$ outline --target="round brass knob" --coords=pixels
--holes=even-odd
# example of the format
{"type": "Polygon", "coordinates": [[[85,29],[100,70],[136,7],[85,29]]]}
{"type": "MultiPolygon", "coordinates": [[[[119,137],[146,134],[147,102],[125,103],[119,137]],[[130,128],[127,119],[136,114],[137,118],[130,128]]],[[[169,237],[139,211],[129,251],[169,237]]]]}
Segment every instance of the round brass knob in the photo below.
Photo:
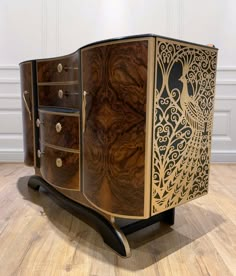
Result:
{"type": "Polygon", "coordinates": [[[56,132],[59,133],[60,133],[62,129],[62,125],[59,123],[57,123],[55,127],[56,128],[56,132]]]}
{"type": "Polygon", "coordinates": [[[36,121],[36,125],[39,129],[40,126],[40,122],[41,123],[39,119],[39,117],[36,121]]]}
{"type": "Polygon", "coordinates": [[[56,166],[58,167],[62,167],[62,159],[61,158],[57,158],[56,161],[56,166]]]}
{"type": "Polygon", "coordinates": [[[63,97],[63,95],[64,93],[62,89],[59,89],[58,92],[58,96],[61,100],[63,97]]]}
{"type": "Polygon", "coordinates": [[[60,62],[57,66],[57,70],[60,74],[61,73],[63,69],[63,66],[60,62]]]}

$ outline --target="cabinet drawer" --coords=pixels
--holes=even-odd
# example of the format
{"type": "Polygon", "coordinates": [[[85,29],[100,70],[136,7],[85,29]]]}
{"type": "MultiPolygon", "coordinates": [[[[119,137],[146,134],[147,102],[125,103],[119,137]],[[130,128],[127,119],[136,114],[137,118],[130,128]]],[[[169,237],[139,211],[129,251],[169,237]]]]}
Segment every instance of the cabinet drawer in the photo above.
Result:
{"type": "Polygon", "coordinates": [[[80,154],[78,153],[69,152],[62,150],[60,150],[41,144],[40,169],[43,178],[51,184],[63,188],[68,189],[79,190],[80,186],[80,154]]]}
{"type": "Polygon", "coordinates": [[[52,106],[70,108],[79,108],[79,102],[80,98],[79,93],[79,86],[80,85],[77,84],[73,85],[39,85],[38,88],[38,94],[39,106],[52,106]]]}
{"type": "Polygon", "coordinates": [[[73,149],[79,152],[80,137],[79,139],[80,127],[80,121],[79,123],[80,118],[79,113],[73,113],[53,112],[49,111],[39,110],[39,120],[38,124],[40,128],[40,140],[41,142],[65,148],[73,149]]]}
{"type": "Polygon", "coordinates": [[[78,52],[63,58],[47,59],[48,60],[37,61],[37,77],[38,83],[43,82],[57,82],[74,81],[78,81],[78,74],[79,76],[78,68],[79,64],[78,59],[78,52]]]}

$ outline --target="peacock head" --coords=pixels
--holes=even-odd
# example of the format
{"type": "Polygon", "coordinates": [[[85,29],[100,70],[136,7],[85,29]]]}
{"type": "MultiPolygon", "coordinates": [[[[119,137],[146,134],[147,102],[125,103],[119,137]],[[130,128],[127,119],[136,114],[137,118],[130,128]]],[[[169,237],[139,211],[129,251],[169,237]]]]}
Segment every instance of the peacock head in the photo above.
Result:
{"type": "Polygon", "coordinates": [[[179,82],[180,81],[183,83],[187,81],[187,80],[186,76],[189,70],[189,66],[186,62],[183,66],[182,72],[182,76],[179,78],[179,82]]]}
{"type": "Polygon", "coordinates": [[[186,81],[186,79],[187,81],[186,76],[182,75],[179,79],[179,81],[183,82],[182,83],[186,81]]]}

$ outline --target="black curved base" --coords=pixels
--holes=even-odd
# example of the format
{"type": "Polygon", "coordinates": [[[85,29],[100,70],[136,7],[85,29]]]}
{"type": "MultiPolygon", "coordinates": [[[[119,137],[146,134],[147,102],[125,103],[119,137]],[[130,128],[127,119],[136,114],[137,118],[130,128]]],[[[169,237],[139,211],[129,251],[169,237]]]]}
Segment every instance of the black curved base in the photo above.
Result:
{"type": "Polygon", "coordinates": [[[102,237],[105,243],[118,253],[120,255],[124,257],[130,257],[130,247],[125,235],[128,235],[132,233],[148,226],[152,224],[157,222],[162,221],[170,225],[174,224],[174,208],[161,213],[147,219],[137,221],[129,224],[120,228],[114,223],[110,221],[96,211],[85,206],[68,198],[59,192],[40,177],[38,176],[31,176],[28,182],[29,187],[35,190],[39,190],[40,185],[49,192],[57,204],[79,218],[86,223],[96,230],[102,237]]]}

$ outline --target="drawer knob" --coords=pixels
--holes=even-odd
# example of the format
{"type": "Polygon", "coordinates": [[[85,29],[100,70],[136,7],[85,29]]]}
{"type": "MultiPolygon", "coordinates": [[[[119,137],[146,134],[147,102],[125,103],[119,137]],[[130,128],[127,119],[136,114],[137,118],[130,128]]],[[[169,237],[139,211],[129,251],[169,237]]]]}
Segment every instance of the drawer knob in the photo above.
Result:
{"type": "Polygon", "coordinates": [[[56,161],[56,166],[58,167],[62,167],[62,159],[61,158],[57,158],[56,161]]]}
{"type": "Polygon", "coordinates": [[[59,133],[61,132],[62,128],[62,127],[61,123],[57,123],[55,127],[56,127],[56,132],[59,133]]]}
{"type": "Polygon", "coordinates": [[[61,73],[63,69],[63,66],[60,62],[57,66],[57,69],[58,73],[61,73]]]}
{"type": "Polygon", "coordinates": [[[62,89],[59,89],[58,92],[58,96],[61,100],[63,97],[64,93],[62,89]]]}
{"type": "Polygon", "coordinates": [[[40,126],[40,122],[41,123],[39,119],[39,117],[36,121],[36,125],[39,129],[40,126]]]}

